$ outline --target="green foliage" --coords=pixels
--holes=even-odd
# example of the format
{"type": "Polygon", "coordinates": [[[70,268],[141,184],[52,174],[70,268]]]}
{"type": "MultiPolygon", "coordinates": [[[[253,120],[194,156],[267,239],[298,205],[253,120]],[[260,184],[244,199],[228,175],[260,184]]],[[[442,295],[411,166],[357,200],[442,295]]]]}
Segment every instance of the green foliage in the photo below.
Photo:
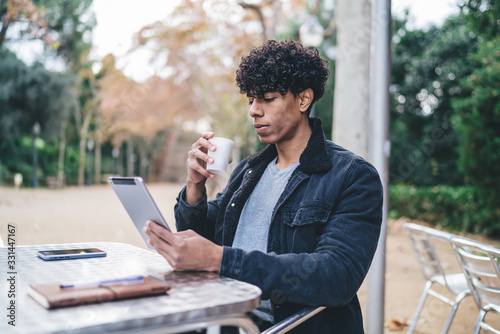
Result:
{"type": "Polygon", "coordinates": [[[72,108],[76,102],[75,97],[71,89],[74,85],[74,79],[70,76],[47,71],[40,63],[32,66],[27,66],[6,49],[1,49],[0,54],[0,106],[0,141],[10,140],[24,134],[31,134],[34,123],[38,122],[41,126],[41,136],[47,140],[53,140],[57,137],[62,123],[68,119],[72,108]]]}
{"type": "Polygon", "coordinates": [[[496,194],[500,186],[500,37],[493,40],[481,43],[477,53],[470,57],[471,62],[476,62],[478,66],[473,73],[462,81],[468,91],[468,95],[460,99],[453,99],[453,105],[457,112],[453,118],[453,123],[460,136],[460,142],[457,149],[459,154],[458,166],[468,182],[476,187],[482,205],[493,211],[498,210],[497,215],[500,216],[500,202],[496,194]]]}
{"type": "Polygon", "coordinates": [[[467,60],[468,53],[475,52],[477,45],[477,36],[467,30],[466,19],[462,16],[449,18],[441,27],[432,27],[427,31],[418,30],[408,31],[405,21],[395,21],[393,43],[390,124],[390,135],[392,144],[389,165],[391,183],[401,182],[423,186],[443,184],[453,185],[462,184],[462,177],[456,167],[457,154],[455,148],[458,142],[458,137],[452,126],[451,117],[454,113],[450,103],[451,97],[465,96],[460,81],[472,72],[475,64],[467,60]]]}
{"type": "MultiPolygon", "coordinates": [[[[7,141],[0,142],[0,184],[13,184],[14,174],[19,173],[23,175],[23,185],[27,187],[31,186],[33,179],[33,137],[29,135],[24,135],[7,141]]],[[[40,186],[46,186],[45,178],[50,176],[55,177],[58,171],[58,162],[59,147],[57,142],[48,143],[39,138],[37,145],[38,153],[38,181],[40,186]]],[[[67,184],[76,184],[78,177],[78,170],[79,154],[77,142],[66,147],[66,155],[64,167],[64,172],[67,184]]]]}
{"type": "Polygon", "coordinates": [[[9,171],[0,161],[0,184],[1,184],[3,180],[7,180],[10,176],[10,172],[9,171]]]}
{"type": "Polygon", "coordinates": [[[467,1],[468,14],[448,19],[441,29],[432,28],[428,31],[407,31],[404,27],[405,22],[395,22],[395,32],[393,60],[393,78],[391,116],[391,139],[393,143],[390,162],[390,177],[392,183],[404,182],[415,186],[399,184],[390,187],[390,217],[406,216],[463,232],[471,232],[499,236],[500,232],[500,203],[495,193],[500,187],[500,67],[500,38],[487,41],[497,35],[497,26],[487,27],[485,22],[498,22],[498,4],[487,1],[467,1]]]}
{"type": "Polygon", "coordinates": [[[58,156],[58,144],[56,140],[60,131],[62,123],[69,119],[70,112],[76,103],[76,98],[72,90],[75,83],[74,79],[70,76],[47,71],[41,64],[27,66],[6,49],[1,49],[0,54],[0,114],[0,159],[2,167],[0,169],[0,183],[12,183],[13,176],[16,172],[23,174],[25,186],[31,184],[33,172],[33,139],[32,130],[35,122],[39,122],[41,130],[39,143],[46,143],[38,146],[39,162],[39,175],[41,181],[45,172],[55,175],[53,165],[58,156]]]}
{"type": "MultiPolygon", "coordinates": [[[[4,168],[4,171],[0,183],[12,183],[14,173],[21,173],[23,176],[23,181],[24,185],[28,185],[32,184],[33,168],[33,145],[34,141],[32,137],[28,136],[21,136],[14,139],[2,142],[0,146],[0,152],[1,162],[4,168]]],[[[39,172],[38,176],[43,177],[42,173],[46,159],[44,158],[45,154],[45,145],[37,145],[39,158],[39,172]]]]}
{"type": "Polygon", "coordinates": [[[406,31],[404,22],[395,21],[392,77],[394,85],[391,89],[392,100],[391,113],[391,133],[392,149],[390,161],[390,182],[399,184],[390,186],[390,217],[407,216],[459,231],[500,236],[500,203],[496,194],[500,186],[500,54],[499,26],[500,22],[500,2],[485,0],[465,1],[463,14],[447,20],[442,28],[432,28],[428,31],[406,31]]]}
{"type": "Polygon", "coordinates": [[[462,186],[452,187],[448,186],[418,187],[398,184],[389,187],[389,218],[398,218],[402,216],[414,219],[425,221],[438,226],[456,231],[476,233],[493,236],[500,236],[500,214],[482,206],[474,187],[468,186],[462,186]],[[496,220],[490,219],[496,215],[496,220]]]}
{"type": "Polygon", "coordinates": [[[93,0],[62,1],[58,0],[33,0],[34,4],[38,7],[44,8],[45,12],[44,18],[48,24],[49,31],[55,32],[56,42],[52,45],[47,50],[62,58],[70,70],[75,72],[82,60],[82,56],[84,56],[90,51],[92,44],[92,31],[96,24],[95,16],[90,10],[93,0]]]}
{"type": "Polygon", "coordinates": [[[64,172],[65,178],[67,184],[77,184],[78,178],[78,173],[79,163],[80,159],[79,148],[76,141],[69,146],[66,147],[65,156],[64,172]]]}
{"type": "Polygon", "coordinates": [[[500,2],[497,0],[463,0],[464,3],[462,7],[467,14],[467,19],[473,30],[479,34],[484,40],[490,40],[500,35],[500,2]]]}
{"type": "MultiPolygon", "coordinates": [[[[79,115],[91,109],[96,103],[94,94],[89,94],[89,83],[94,78],[87,58],[92,45],[92,31],[96,23],[94,16],[91,10],[92,0],[61,1],[57,0],[32,0],[33,6],[30,1],[15,3],[13,9],[19,16],[16,22],[11,22],[10,29],[16,28],[16,38],[8,41],[10,45],[15,44],[18,39],[37,38],[42,37],[46,43],[43,59],[65,64],[68,75],[48,71],[40,64],[26,65],[5,49],[0,50],[0,136],[0,160],[2,164],[0,175],[0,182],[11,182],[13,173],[20,172],[25,176],[25,185],[30,183],[26,181],[32,174],[32,149],[26,150],[22,148],[22,138],[31,137],[33,124],[37,121],[41,127],[40,137],[47,141],[47,146],[39,151],[40,185],[45,174],[53,176],[57,175],[59,146],[55,141],[61,133],[62,128],[66,129],[65,134],[68,141],[66,148],[69,152],[66,159],[71,165],[64,165],[67,181],[72,180],[78,171],[78,164],[74,165],[69,158],[73,158],[72,152],[73,146],[78,147],[77,140],[83,121],[79,115]],[[30,18],[31,13],[36,13],[37,20],[34,24],[42,28],[43,35],[30,34],[29,24],[17,23],[30,18]],[[70,122],[70,116],[73,112],[75,123],[70,122]]],[[[0,19],[5,20],[7,10],[3,2],[0,6],[0,19]]],[[[3,24],[3,32],[10,26],[3,24]]],[[[78,153],[77,161],[81,159],[78,153]]]]}

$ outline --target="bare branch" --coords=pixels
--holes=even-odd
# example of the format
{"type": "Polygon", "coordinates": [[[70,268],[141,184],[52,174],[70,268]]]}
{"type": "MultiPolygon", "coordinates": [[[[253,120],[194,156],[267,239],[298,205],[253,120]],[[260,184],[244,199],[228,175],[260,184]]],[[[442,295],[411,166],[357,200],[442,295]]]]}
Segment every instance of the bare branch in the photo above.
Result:
{"type": "Polygon", "coordinates": [[[264,42],[267,41],[268,37],[267,31],[267,27],[264,16],[260,5],[250,4],[243,1],[241,1],[238,3],[242,8],[255,11],[261,23],[263,29],[262,33],[262,37],[264,42]]]}
{"type": "Polygon", "coordinates": [[[330,37],[335,32],[336,28],[336,22],[334,18],[332,18],[329,23],[328,27],[326,28],[324,33],[324,37],[330,37]]]}
{"type": "Polygon", "coordinates": [[[310,12],[311,15],[317,15],[319,11],[321,3],[321,0],[316,0],[315,4],[314,2],[314,8],[313,6],[310,12]]]}
{"type": "Polygon", "coordinates": [[[4,22],[3,23],[2,28],[0,32],[0,48],[5,40],[6,32],[10,23],[10,21],[8,17],[6,17],[4,22]]]}

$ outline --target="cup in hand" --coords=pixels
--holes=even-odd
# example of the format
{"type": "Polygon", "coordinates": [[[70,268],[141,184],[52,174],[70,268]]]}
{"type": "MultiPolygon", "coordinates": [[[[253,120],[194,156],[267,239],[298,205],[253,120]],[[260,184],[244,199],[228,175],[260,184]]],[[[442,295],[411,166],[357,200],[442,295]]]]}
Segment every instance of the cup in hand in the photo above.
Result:
{"type": "Polygon", "coordinates": [[[208,154],[215,161],[211,164],[207,164],[207,170],[215,174],[221,174],[226,173],[234,143],[232,140],[220,137],[214,137],[208,140],[216,147],[215,153],[209,149],[208,154]]]}

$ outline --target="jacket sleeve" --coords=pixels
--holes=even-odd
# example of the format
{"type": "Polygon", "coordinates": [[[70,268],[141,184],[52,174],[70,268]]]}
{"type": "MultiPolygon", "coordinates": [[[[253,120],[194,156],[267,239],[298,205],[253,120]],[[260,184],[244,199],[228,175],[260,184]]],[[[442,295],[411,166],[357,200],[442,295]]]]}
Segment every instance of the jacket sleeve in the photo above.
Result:
{"type": "Polygon", "coordinates": [[[286,302],[317,306],[337,307],[347,305],[356,294],[367,273],[377,246],[381,227],[383,191],[377,171],[369,163],[360,163],[346,173],[341,190],[337,198],[332,198],[334,205],[327,221],[322,230],[313,253],[285,254],[265,253],[256,251],[248,252],[236,248],[224,247],[220,274],[257,285],[263,292],[262,299],[270,298],[276,306],[286,302]]]}
{"type": "Polygon", "coordinates": [[[194,205],[187,203],[185,199],[186,187],[184,187],[179,194],[174,209],[177,230],[180,231],[191,229],[195,231],[202,236],[207,237],[208,229],[206,221],[207,219],[207,195],[205,190],[202,197],[199,202],[194,205]]]}
{"type": "Polygon", "coordinates": [[[242,175],[245,168],[246,160],[243,160],[234,170],[226,186],[223,191],[218,193],[215,197],[208,202],[206,190],[198,203],[193,206],[186,202],[185,198],[186,186],[181,190],[177,198],[177,202],[174,207],[174,212],[177,230],[180,231],[191,229],[206,238],[219,244],[221,240],[215,240],[215,227],[217,219],[223,217],[226,209],[220,207],[221,203],[220,199],[230,197],[234,191],[238,188],[241,182],[242,175]]]}

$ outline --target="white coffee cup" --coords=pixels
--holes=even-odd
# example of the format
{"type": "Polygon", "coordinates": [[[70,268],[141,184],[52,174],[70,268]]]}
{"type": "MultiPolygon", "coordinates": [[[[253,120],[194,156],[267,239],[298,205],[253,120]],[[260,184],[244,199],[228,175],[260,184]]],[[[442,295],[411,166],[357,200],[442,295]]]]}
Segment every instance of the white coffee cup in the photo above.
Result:
{"type": "Polygon", "coordinates": [[[234,144],[232,140],[226,138],[218,137],[214,137],[208,140],[216,147],[215,151],[208,150],[208,154],[214,161],[212,164],[208,163],[207,166],[207,170],[215,174],[221,174],[226,173],[229,162],[234,144]]]}

